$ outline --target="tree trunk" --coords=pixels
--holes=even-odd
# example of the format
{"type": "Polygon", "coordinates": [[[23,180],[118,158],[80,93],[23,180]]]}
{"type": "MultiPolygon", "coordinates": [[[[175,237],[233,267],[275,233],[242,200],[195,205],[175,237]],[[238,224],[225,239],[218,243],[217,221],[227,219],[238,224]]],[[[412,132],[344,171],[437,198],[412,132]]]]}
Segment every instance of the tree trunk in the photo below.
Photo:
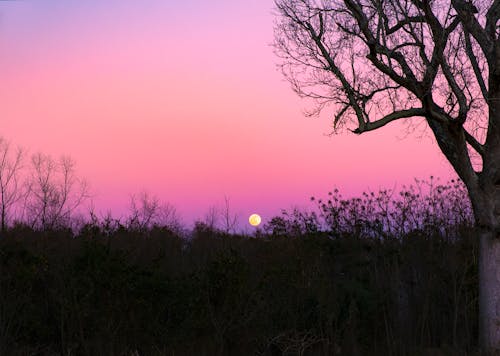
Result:
{"type": "Polygon", "coordinates": [[[483,230],[479,232],[480,244],[479,269],[479,340],[481,348],[488,353],[493,353],[500,350],[500,252],[500,240],[493,231],[483,230]]]}
{"type": "Polygon", "coordinates": [[[500,184],[489,185],[489,189],[485,189],[483,184],[483,194],[472,194],[471,199],[473,202],[479,240],[479,322],[479,345],[482,351],[489,355],[495,354],[498,355],[500,351],[500,184]],[[482,199],[478,200],[478,196],[482,196],[482,199]]]}
{"type": "Polygon", "coordinates": [[[5,210],[6,210],[5,206],[2,206],[1,217],[1,233],[5,233],[6,229],[6,214],[5,210]]]}
{"type": "MultiPolygon", "coordinates": [[[[473,203],[476,222],[480,228],[479,293],[479,340],[482,350],[489,354],[500,354],[500,46],[495,34],[495,39],[488,58],[488,107],[489,111],[487,135],[484,145],[483,164],[482,171],[479,175],[479,189],[481,193],[469,190],[469,194],[473,203]]],[[[498,5],[489,10],[498,11],[498,5]]]]}

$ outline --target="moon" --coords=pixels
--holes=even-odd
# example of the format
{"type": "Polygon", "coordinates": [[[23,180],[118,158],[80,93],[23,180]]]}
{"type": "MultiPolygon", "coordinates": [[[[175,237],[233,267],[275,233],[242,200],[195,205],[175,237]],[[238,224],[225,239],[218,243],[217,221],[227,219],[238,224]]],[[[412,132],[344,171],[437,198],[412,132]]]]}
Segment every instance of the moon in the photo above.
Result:
{"type": "Polygon", "coordinates": [[[258,226],[260,224],[262,219],[261,219],[260,215],[256,214],[252,214],[251,216],[250,214],[249,220],[248,218],[250,225],[257,227],[255,226],[258,226]]]}

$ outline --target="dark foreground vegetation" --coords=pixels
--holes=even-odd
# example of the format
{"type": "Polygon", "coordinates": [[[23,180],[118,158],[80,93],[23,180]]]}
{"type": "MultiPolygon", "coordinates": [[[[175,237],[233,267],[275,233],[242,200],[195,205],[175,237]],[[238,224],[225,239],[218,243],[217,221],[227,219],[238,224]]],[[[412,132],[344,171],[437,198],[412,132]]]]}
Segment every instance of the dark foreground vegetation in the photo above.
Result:
{"type": "Polygon", "coordinates": [[[167,226],[122,225],[118,222],[93,220],[76,233],[69,229],[39,230],[21,224],[8,228],[0,240],[0,355],[474,355],[477,343],[477,245],[471,225],[470,212],[460,184],[452,182],[446,185],[426,184],[426,193],[420,184],[397,193],[386,191],[364,194],[361,198],[344,199],[334,190],[326,201],[313,199],[318,208],[310,212],[294,210],[272,220],[253,236],[229,234],[201,222],[187,235],[167,226]]]}

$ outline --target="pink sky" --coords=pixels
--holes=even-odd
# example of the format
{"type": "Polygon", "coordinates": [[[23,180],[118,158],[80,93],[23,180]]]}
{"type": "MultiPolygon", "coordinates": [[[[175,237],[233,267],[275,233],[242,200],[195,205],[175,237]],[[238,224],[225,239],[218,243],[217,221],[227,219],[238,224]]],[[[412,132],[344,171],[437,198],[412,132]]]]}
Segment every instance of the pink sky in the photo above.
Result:
{"type": "Polygon", "coordinates": [[[452,175],[450,167],[427,132],[422,139],[421,130],[406,136],[404,126],[394,124],[382,130],[360,136],[348,133],[329,137],[331,122],[327,111],[319,118],[306,118],[301,114],[309,105],[294,94],[275,66],[278,62],[270,45],[273,39],[273,1],[256,0],[249,2],[224,0],[209,2],[200,0],[176,1],[152,0],[144,1],[50,0],[49,1],[0,2],[0,135],[35,152],[70,155],[77,163],[79,174],[89,180],[94,194],[94,205],[101,211],[111,210],[118,215],[126,213],[130,195],[145,190],[174,205],[187,223],[204,216],[210,206],[223,204],[224,196],[230,197],[231,207],[244,221],[251,212],[260,213],[265,221],[282,210],[295,205],[307,206],[310,195],[322,196],[336,186],[346,195],[409,183],[416,177],[425,178],[432,174],[446,179],[452,175]]]}

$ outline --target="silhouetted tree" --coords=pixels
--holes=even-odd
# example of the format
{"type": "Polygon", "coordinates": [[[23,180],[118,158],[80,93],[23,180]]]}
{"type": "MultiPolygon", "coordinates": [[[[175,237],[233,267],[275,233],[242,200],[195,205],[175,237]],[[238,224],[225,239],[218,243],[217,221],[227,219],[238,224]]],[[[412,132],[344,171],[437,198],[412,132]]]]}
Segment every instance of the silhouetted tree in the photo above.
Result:
{"type": "Polygon", "coordinates": [[[21,181],[21,171],[23,167],[23,160],[25,155],[23,149],[19,147],[15,148],[12,147],[11,143],[3,138],[0,138],[0,227],[2,232],[5,232],[9,219],[11,218],[10,213],[15,204],[22,198],[23,192],[21,181]]]}
{"type": "Polygon", "coordinates": [[[230,204],[230,199],[228,196],[224,196],[224,201],[223,205],[218,205],[220,204],[210,206],[204,217],[203,221],[198,222],[212,230],[222,231],[226,233],[235,233],[239,218],[237,214],[232,211],[230,204]]]}
{"type": "Polygon", "coordinates": [[[130,209],[130,215],[127,224],[130,228],[144,231],[155,227],[164,227],[176,232],[181,231],[181,223],[176,208],[169,203],[162,203],[157,196],[152,195],[144,191],[137,195],[132,195],[131,197],[129,211],[130,209]]]}
{"type": "Polygon", "coordinates": [[[227,233],[235,233],[235,231],[238,221],[238,216],[231,211],[230,206],[230,199],[228,196],[224,196],[224,205],[221,210],[221,215],[223,222],[223,230],[227,233]]]}
{"type": "Polygon", "coordinates": [[[500,1],[433,0],[276,0],[278,14],[275,29],[275,48],[282,61],[283,72],[299,95],[313,99],[317,105],[310,113],[317,114],[326,107],[331,106],[336,110],[333,121],[335,131],[343,127],[351,127],[353,133],[360,134],[378,129],[394,121],[408,121],[412,118],[422,118],[431,130],[441,150],[467,188],[472,205],[480,243],[480,264],[479,268],[480,346],[488,352],[500,349],[500,43],[500,1]]]}
{"type": "Polygon", "coordinates": [[[39,153],[33,155],[31,161],[32,165],[31,174],[27,180],[28,194],[26,203],[27,219],[30,225],[35,228],[50,229],[68,225],[70,221],[72,213],[89,197],[88,186],[85,180],[83,180],[76,176],[75,167],[75,163],[68,157],[62,157],[57,161],[50,156],[39,153]]]}

